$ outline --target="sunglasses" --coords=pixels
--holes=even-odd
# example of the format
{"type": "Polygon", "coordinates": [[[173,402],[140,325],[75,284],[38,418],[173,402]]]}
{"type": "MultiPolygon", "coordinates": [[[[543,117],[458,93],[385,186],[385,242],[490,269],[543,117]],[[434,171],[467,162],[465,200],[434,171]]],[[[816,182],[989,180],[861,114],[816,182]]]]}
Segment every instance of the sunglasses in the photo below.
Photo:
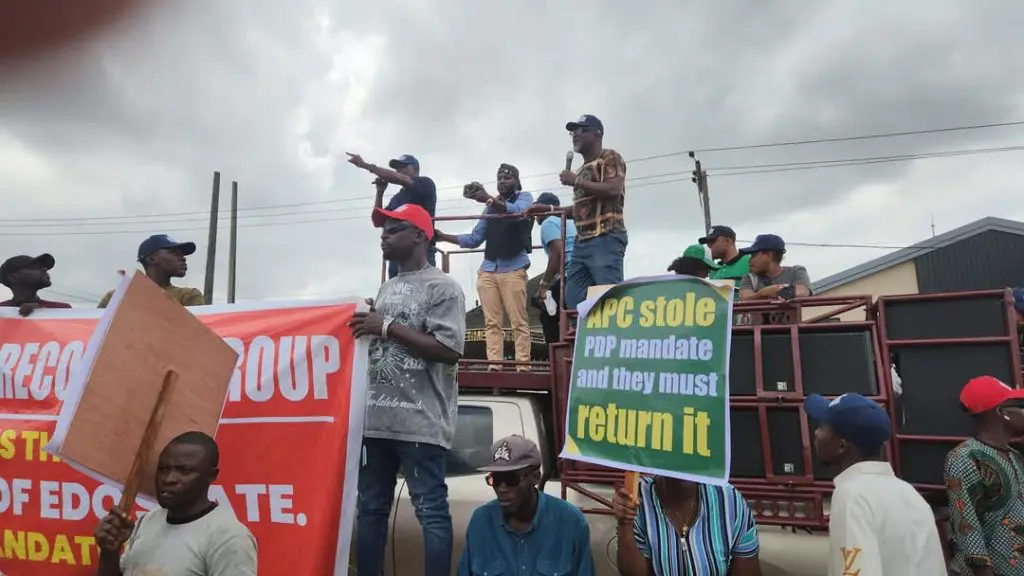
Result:
{"type": "Polygon", "coordinates": [[[394,235],[414,228],[414,226],[405,222],[400,224],[395,224],[384,226],[383,229],[384,232],[390,235],[394,235]]]}
{"type": "Polygon", "coordinates": [[[519,486],[527,475],[518,471],[512,471],[510,472],[493,472],[487,475],[486,480],[487,485],[493,487],[504,485],[509,488],[515,488],[519,486]]]}
{"type": "Polygon", "coordinates": [[[595,128],[587,127],[578,127],[570,133],[573,135],[579,135],[596,132],[595,128]]]}

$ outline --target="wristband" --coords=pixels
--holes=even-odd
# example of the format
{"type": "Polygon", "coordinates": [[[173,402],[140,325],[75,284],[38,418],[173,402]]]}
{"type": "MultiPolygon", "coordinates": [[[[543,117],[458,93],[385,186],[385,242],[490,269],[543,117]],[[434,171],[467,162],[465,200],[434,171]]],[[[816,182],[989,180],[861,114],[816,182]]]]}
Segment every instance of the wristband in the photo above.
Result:
{"type": "Polygon", "coordinates": [[[390,327],[394,319],[391,317],[385,317],[382,322],[381,331],[380,336],[383,338],[387,338],[390,327]]]}

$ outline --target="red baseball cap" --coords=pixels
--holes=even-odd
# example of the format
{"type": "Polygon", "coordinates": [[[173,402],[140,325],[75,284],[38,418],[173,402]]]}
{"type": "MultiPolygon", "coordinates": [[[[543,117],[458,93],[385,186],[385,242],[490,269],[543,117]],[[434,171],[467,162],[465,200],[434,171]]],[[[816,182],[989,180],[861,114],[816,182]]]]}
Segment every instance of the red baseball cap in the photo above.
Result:
{"type": "Polygon", "coordinates": [[[434,234],[433,217],[422,207],[415,204],[404,204],[391,211],[381,208],[377,208],[375,212],[387,218],[399,220],[410,223],[424,232],[428,240],[432,239],[434,234]]]}
{"type": "Polygon", "coordinates": [[[989,411],[1010,400],[1024,400],[1024,389],[1015,389],[994,377],[986,375],[969,380],[962,390],[960,396],[960,402],[971,414],[978,414],[989,411]]]}

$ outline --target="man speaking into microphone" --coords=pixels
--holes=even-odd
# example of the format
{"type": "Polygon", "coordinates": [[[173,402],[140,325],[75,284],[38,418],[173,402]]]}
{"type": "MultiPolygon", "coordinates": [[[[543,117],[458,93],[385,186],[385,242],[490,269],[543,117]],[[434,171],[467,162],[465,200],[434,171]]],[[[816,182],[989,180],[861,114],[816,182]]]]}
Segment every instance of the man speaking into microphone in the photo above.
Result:
{"type": "Polygon", "coordinates": [[[572,258],[566,265],[565,305],[569,309],[574,309],[585,297],[590,286],[616,284],[623,281],[623,262],[628,239],[623,216],[626,168],[625,161],[619,153],[603,146],[604,127],[602,122],[594,115],[583,115],[576,121],[567,123],[566,128],[571,134],[574,151],[583,156],[583,165],[574,173],[567,159],[567,169],[560,174],[561,184],[573,187],[573,203],[571,215],[575,222],[577,234],[572,258]]]}

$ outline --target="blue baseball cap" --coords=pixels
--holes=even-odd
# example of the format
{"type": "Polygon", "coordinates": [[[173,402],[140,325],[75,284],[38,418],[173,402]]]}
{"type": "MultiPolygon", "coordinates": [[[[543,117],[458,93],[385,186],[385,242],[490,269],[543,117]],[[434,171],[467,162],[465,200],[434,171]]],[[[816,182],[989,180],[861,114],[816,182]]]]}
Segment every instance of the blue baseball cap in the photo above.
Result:
{"type": "Polygon", "coordinates": [[[196,244],[192,242],[179,242],[171,238],[167,234],[152,235],[141,243],[138,249],[138,261],[141,262],[148,256],[161,249],[174,248],[180,249],[183,255],[187,256],[196,252],[196,244]]]}
{"type": "Polygon", "coordinates": [[[389,167],[392,169],[398,169],[404,166],[410,165],[419,168],[419,161],[413,156],[408,154],[404,154],[396,158],[389,161],[389,167]]]}
{"type": "Polygon", "coordinates": [[[1024,314],[1024,286],[1012,287],[1012,292],[1014,301],[1014,305],[1017,311],[1024,314]]]}
{"type": "Polygon", "coordinates": [[[556,207],[560,206],[560,200],[557,195],[551,192],[544,192],[537,197],[535,201],[536,204],[542,204],[556,207]]]}
{"type": "Polygon", "coordinates": [[[776,251],[786,253],[785,241],[780,237],[773,234],[763,234],[755,237],[754,242],[748,247],[738,250],[742,254],[752,254],[763,251],[776,251]]]}
{"type": "Polygon", "coordinates": [[[847,393],[830,400],[820,395],[812,394],[805,399],[804,409],[810,419],[831,427],[840,437],[856,446],[862,454],[870,455],[878,452],[884,443],[890,439],[892,431],[891,420],[885,410],[875,402],[856,393],[847,393]]]}
{"type": "Polygon", "coordinates": [[[585,114],[575,121],[571,121],[566,124],[566,130],[572,132],[581,127],[589,128],[603,133],[604,131],[603,123],[596,116],[585,114]]]}

